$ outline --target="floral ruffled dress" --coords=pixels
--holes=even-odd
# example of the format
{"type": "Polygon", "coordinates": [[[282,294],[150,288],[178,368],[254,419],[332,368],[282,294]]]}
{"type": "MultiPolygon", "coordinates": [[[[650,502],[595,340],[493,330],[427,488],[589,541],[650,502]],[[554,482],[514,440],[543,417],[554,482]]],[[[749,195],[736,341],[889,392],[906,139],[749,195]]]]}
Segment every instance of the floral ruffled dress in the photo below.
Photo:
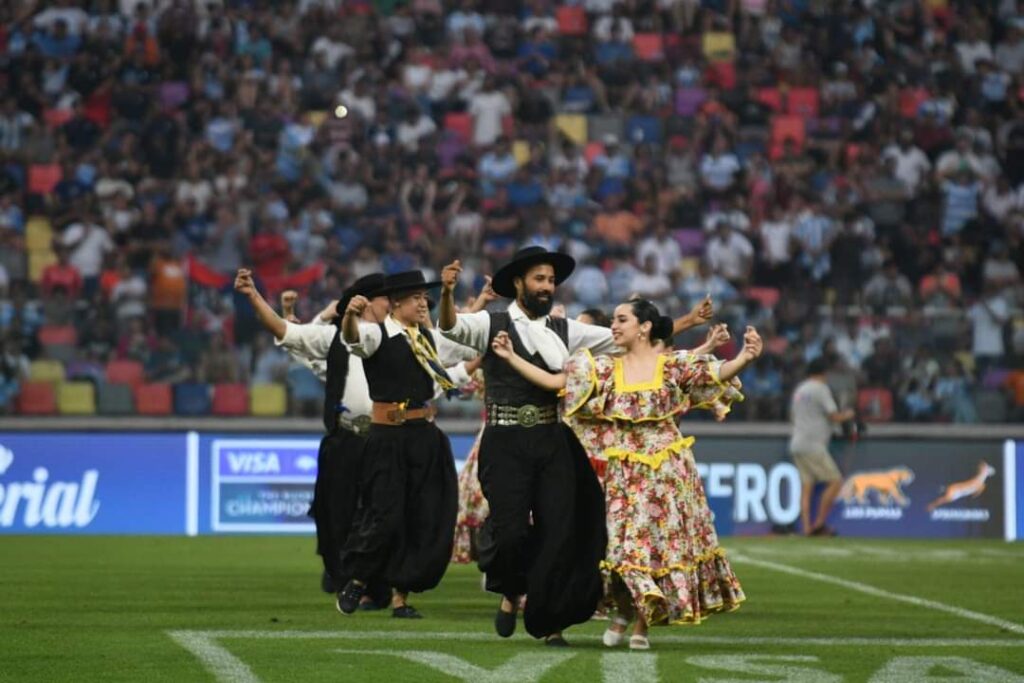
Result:
{"type": "MultiPolygon", "coordinates": [[[[452,558],[453,563],[468,564],[474,561],[473,552],[473,535],[483,524],[489,513],[488,504],[483,495],[478,476],[478,455],[483,429],[482,424],[458,478],[459,498],[459,507],[455,531],[452,558]]],[[[484,392],[484,382],[482,372],[478,370],[470,384],[463,388],[463,394],[482,397],[484,392]]]]}
{"type": "Polygon", "coordinates": [[[594,357],[586,350],[572,355],[565,368],[567,381],[563,402],[565,414],[576,421],[576,428],[587,448],[600,449],[608,464],[605,478],[608,542],[606,558],[602,565],[609,596],[626,589],[650,625],[698,624],[710,613],[737,609],[745,597],[719,543],[692,451],[693,437],[684,437],[675,423],[682,414],[694,409],[708,409],[722,420],[734,400],[742,400],[737,379],[725,384],[719,380],[720,361],[711,356],[697,356],[684,351],[661,355],[654,380],[642,384],[626,385],[621,359],[605,356],[594,357]]]}

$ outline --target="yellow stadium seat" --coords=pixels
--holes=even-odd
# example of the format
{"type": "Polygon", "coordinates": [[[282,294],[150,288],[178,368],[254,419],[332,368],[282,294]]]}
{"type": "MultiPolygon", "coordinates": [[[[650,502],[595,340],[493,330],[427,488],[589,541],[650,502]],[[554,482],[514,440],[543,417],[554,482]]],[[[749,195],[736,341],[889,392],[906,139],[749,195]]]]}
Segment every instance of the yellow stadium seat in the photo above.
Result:
{"type": "Polygon", "coordinates": [[[308,111],[306,114],[307,120],[312,127],[318,128],[322,125],[328,116],[328,112],[324,111],[308,111]]]}
{"type": "Polygon", "coordinates": [[[513,143],[512,151],[516,161],[519,166],[522,166],[530,160],[531,152],[529,142],[518,140],[513,143]]]}
{"type": "Polygon", "coordinates": [[[35,283],[39,283],[42,277],[42,274],[46,267],[57,262],[55,253],[49,249],[44,250],[32,250],[28,252],[29,276],[31,282],[35,283]]]}
{"type": "Polygon", "coordinates": [[[63,363],[59,360],[44,359],[31,362],[29,376],[31,381],[38,382],[62,382],[65,377],[65,372],[63,363]]]}
{"type": "Polygon", "coordinates": [[[284,385],[278,384],[257,384],[250,387],[250,413],[254,416],[274,417],[285,415],[287,408],[287,393],[284,385]]]}
{"type": "Polygon", "coordinates": [[[63,415],[92,415],[96,413],[95,389],[91,382],[65,382],[58,385],[58,412],[63,415]]]}
{"type": "Polygon", "coordinates": [[[558,130],[578,145],[582,145],[586,144],[588,137],[588,124],[586,116],[579,114],[558,114],[555,119],[555,124],[558,130]]]}
{"type": "Polygon", "coordinates": [[[702,51],[706,59],[711,62],[732,61],[735,59],[736,49],[736,44],[734,34],[727,32],[708,32],[703,34],[702,39],[702,51]]]}
{"type": "Polygon", "coordinates": [[[26,248],[30,251],[48,251],[51,249],[53,237],[53,231],[51,223],[45,218],[39,217],[34,217],[29,219],[26,226],[26,248]]]}

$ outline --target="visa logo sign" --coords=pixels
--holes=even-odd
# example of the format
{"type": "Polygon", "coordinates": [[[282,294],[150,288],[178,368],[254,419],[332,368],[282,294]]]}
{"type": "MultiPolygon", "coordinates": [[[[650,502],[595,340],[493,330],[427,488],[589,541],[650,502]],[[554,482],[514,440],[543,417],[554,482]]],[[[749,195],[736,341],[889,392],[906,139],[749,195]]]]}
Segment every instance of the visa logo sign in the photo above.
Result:
{"type": "Polygon", "coordinates": [[[251,452],[240,452],[228,451],[227,458],[230,472],[234,474],[277,474],[281,472],[281,466],[278,454],[274,452],[255,451],[251,452]]]}

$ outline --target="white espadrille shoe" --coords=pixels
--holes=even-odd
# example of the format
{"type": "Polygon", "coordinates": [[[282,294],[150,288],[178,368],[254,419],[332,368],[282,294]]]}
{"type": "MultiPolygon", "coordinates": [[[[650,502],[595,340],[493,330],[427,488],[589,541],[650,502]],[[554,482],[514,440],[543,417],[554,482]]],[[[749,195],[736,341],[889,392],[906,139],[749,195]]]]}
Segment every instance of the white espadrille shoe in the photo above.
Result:
{"type": "Polygon", "coordinates": [[[611,619],[611,625],[621,626],[624,630],[620,632],[614,630],[610,627],[604,631],[602,640],[605,646],[611,648],[621,646],[626,639],[625,629],[628,625],[628,621],[620,616],[616,616],[611,619]]]}

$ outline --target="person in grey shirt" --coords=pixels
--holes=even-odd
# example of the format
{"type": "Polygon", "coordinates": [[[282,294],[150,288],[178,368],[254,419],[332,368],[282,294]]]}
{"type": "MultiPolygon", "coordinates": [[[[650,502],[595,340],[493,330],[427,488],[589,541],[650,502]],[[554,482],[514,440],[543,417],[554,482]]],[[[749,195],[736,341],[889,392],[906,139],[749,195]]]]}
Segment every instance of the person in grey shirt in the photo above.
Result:
{"type": "Polygon", "coordinates": [[[826,382],[827,361],[822,356],[809,363],[807,378],[797,386],[792,397],[791,410],[793,429],[789,445],[789,451],[801,477],[801,521],[804,535],[830,536],[836,533],[826,525],[827,518],[842,484],[842,476],[828,450],[834,425],[853,419],[855,415],[852,409],[840,411],[826,382]],[[810,509],[813,491],[817,482],[825,482],[827,486],[820,499],[817,515],[812,525],[810,509]]]}

